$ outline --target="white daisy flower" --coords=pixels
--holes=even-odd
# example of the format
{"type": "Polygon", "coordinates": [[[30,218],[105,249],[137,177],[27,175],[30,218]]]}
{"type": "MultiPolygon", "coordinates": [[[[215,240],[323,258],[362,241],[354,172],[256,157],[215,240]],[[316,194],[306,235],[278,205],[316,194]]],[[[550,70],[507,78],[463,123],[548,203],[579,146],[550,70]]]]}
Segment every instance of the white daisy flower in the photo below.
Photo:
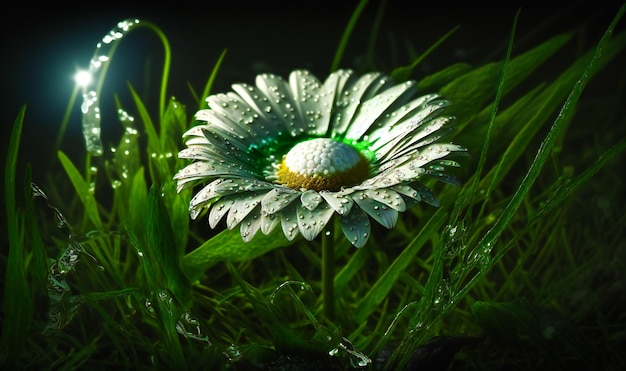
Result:
{"type": "Polygon", "coordinates": [[[413,80],[396,85],[390,77],[377,72],[358,77],[351,70],[337,70],[323,83],[305,69],[291,72],[288,82],[273,74],[258,74],[255,85],[235,84],[232,92],[209,96],[207,100],[209,108],[198,111],[195,118],[202,123],[185,132],[187,148],[180,151],[179,158],[194,160],[175,175],[179,192],[184,188],[202,185],[190,202],[190,217],[195,220],[204,208],[209,209],[209,226],[214,229],[225,216],[227,228],[232,229],[239,225],[243,241],[250,241],[258,231],[268,234],[279,226],[290,241],[300,234],[307,240],[314,240],[336,214],[346,237],[355,247],[363,247],[371,234],[370,218],[389,229],[395,226],[399,214],[421,200],[436,207],[440,204],[434,193],[419,181],[429,176],[458,186],[457,178],[443,172],[445,166],[460,166],[456,162],[446,159],[449,155],[467,152],[456,144],[436,142],[453,129],[446,126],[452,118],[441,114],[449,103],[435,93],[414,98],[417,87],[413,80]]]}

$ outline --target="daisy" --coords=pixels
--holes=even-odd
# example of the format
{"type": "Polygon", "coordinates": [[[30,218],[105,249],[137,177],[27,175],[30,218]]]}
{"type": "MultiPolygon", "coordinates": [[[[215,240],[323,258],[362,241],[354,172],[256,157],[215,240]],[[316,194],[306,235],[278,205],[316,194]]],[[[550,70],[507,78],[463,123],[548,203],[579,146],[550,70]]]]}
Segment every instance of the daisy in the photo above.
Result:
{"type": "Polygon", "coordinates": [[[455,144],[437,142],[453,130],[446,125],[453,119],[441,113],[450,103],[435,93],[414,98],[418,86],[412,81],[396,84],[390,77],[378,72],[358,76],[350,70],[339,70],[331,74],[323,83],[306,70],[294,70],[287,81],[273,74],[258,74],[255,85],[234,84],[231,92],[209,96],[207,100],[209,108],[198,111],[195,117],[200,122],[184,134],[187,147],[179,152],[179,158],[194,160],[175,175],[178,192],[189,187],[201,186],[190,202],[190,217],[195,220],[207,208],[210,228],[214,228],[225,218],[226,227],[232,229],[239,226],[242,239],[248,243],[259,231],[267,235],[278,227],[290,241],[300,235],[307,240],[315,239],[336,214],[347,239],[356,247],[362,247],[371,235],[371,219],[389,229],[395,226],[399,214],[420,201],[438,207],[440,201],[421,181],[429,176],[454,185],[460,184],[456,178],[443,172],[447,166],[460,166],[457,162],[447,159],[450,155],[467,153],[465,149],[455,144]]]}

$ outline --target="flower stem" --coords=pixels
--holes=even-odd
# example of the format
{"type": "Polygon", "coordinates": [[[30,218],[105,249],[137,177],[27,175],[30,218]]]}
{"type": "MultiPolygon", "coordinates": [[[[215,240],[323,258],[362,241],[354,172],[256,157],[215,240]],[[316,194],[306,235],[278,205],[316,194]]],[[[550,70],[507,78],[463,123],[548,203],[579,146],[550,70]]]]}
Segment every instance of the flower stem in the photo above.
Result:
{"type": "Polygon", "coordinates": [[[322,233],[322,283],[323,305],[324,314],[327,320],[332,321],[334,320],[335,311],[334,292],[334,246],[333,242],[334,238],[334,233],[322,233]]]}

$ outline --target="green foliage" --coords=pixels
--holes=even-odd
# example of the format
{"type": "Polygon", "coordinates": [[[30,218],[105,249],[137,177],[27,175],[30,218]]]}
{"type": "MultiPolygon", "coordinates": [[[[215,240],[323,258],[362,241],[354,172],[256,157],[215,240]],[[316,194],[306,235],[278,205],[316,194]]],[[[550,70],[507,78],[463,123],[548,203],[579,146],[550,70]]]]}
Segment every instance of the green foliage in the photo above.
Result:
{"type": "MultiPolygon", "coordinates": [[[[132,109],[115,99],[124,133],[107,158],[72,158],[59,149],[57,167],[69,182],[32,185],[28,166],[24,179],[15,179],[26,107],[21,109],[15,121],[7,153],[4,182],[8,249],[2,256],[4,284],[1,362],[14,368],[212,368],[290,367],[285,358],[319,367],[401,369],[436,336],[475,337],[482,340],[469,351],[456,350],[458,364],[467,368],[506,368],[523,358],[528,369],[549,365],[561,369],[584,362],[588,367],[609,368],[624,362],[614,350],[623,345],[625,330],[622,314],[610,298],[624,305],[624,254],[623,175],[616,171],[626,148],[621,102],[623,82],[611,97],[585,101],[584,89],[626,50],[626,33],[613,33],[626,8],[622,7],[598,44],[580,54],[551,79],[533,77],[561,51],[571,46],[573,33],[554,36],[525,51],[517,52],[514,32],[503,60],[478,66],[452,63],[418,81],[419,90],[440,93],[455,104],[450,108],[458,120],[454,141],[470,148],[471,157],[462,159],[459,173],[465,184],[458,188],[433,185],[441,201],[440,209],[414,207],[393,230],[374,229],[369,244],[356,250],[333,230],[330,235],[334,248],[336,317],[331,320],[323,316],[320,243],[288,240],[279,232],[258,236],[244,245],[238,230],[222,230],[210,235],[204,223],[189,221],[190,191],[177,192],[173,175],[186,163],[177,157],[183,133],[192,125],[183,103],[165,97],[169,67],[169,42],[156,26],[148,24],[164,43],[165,63],[158,111],[147,106],[131,84],[132,109]],[[586,341],[609,347],[585,358],[586,341]],[[590,110],[592,125],[578,116],[590,110]],[[112,192],[109,200],[101,196],[103,186],[112,192]],[[24,181],[23,198],[15,181],[24,181]],[[616,344],[604,343],[610,334],[616,344]],[[137,121],[126,110],[138,113],[137,121]]],[[[416,59],[391,73],[398,80],[408,79],[435,47],[442,48],[454,29],[416,59]]],[[[348,25],[332,65],[336,69],[367,1],[361,1],[348,25]]],[[[222,52],[198,100],[201,108],[225,59],[222,52]]]]}

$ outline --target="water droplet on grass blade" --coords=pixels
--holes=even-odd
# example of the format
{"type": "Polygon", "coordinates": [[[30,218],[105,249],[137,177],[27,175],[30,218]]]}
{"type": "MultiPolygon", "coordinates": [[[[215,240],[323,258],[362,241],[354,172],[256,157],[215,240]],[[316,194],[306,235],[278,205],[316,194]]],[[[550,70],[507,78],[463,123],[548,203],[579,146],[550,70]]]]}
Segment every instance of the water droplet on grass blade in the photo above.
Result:
{"type": "MultiPolygon", "coordinates": [[[[94,156],[99,156],[103,154],[103,149],[100,136],[101,130],[101,117],[98,99],[100,84],[96,90],[90,87],[92,85],[82,78],[81,86],[83,91],[83,102],[81,106],[83,133],[87,150],[94,156]]],[[[98,43],[96,50],[90,62],[89,73],[92,81],[97,81],[103,77],[107,69],[102,67],[111,62],[109,56],[113,49],[114,42],[119,40],[125,36],[132,28],[141,22],[137,19],[130,19],[119,22],[108,34],[103,37],[102,42],[98,43]]],[[[82,71],[83,76],[84,78],[84,71],[82,71]]]]}

